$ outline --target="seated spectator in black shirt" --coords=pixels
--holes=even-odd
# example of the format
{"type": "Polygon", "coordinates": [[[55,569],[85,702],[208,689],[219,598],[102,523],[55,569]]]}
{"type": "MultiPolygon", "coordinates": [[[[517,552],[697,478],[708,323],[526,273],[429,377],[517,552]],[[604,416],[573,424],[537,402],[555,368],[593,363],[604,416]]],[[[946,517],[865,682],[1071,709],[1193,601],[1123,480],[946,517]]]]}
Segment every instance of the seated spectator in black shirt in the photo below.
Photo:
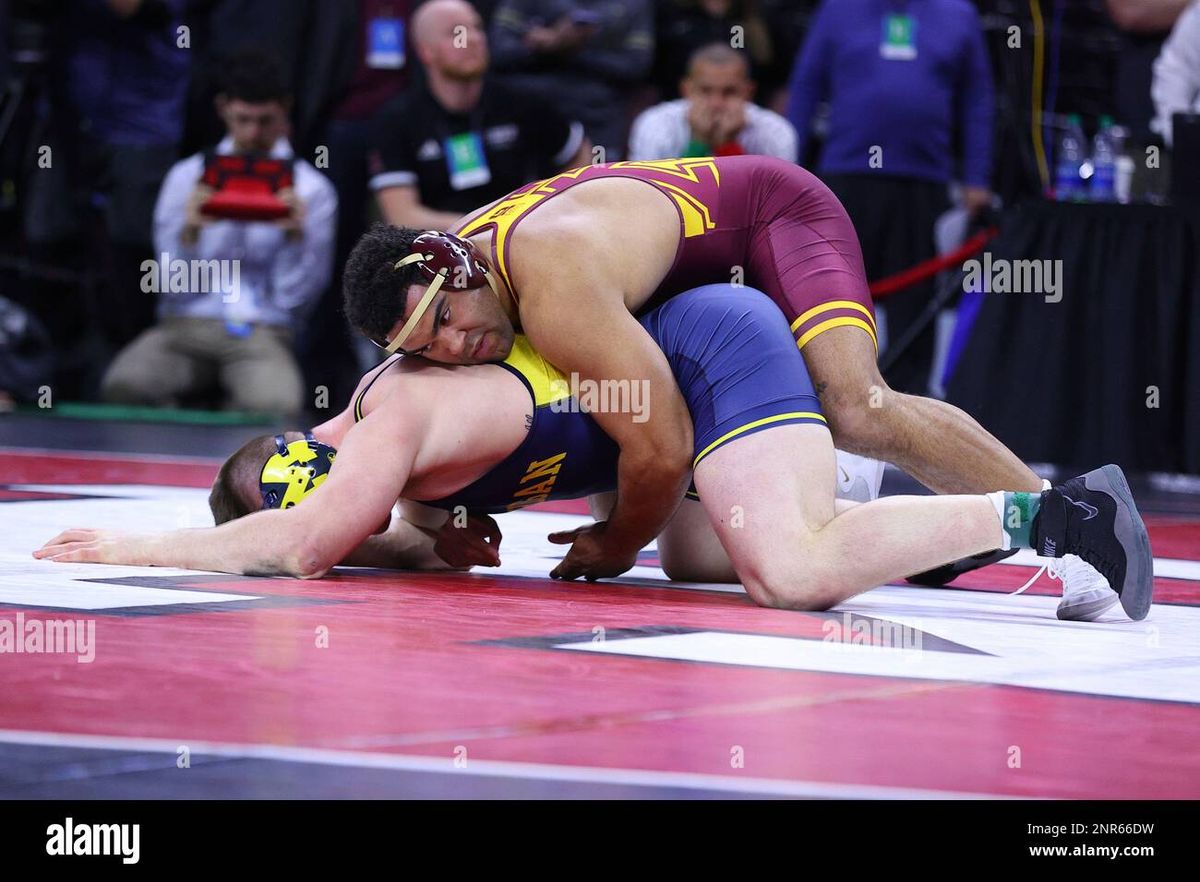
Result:
{"type": "Polygon", "coordinates": [[[590,162],[591,147],[579,122],[567,122],[550,109],[496,83],[486,76],[489,58],[487,40],[478,12],[464,0],[431,0],[417,9],[411,24],[414,47],[427,71],[427,84],[400,98],[382,117],[374,138],[370,184],[383,216],[390,224],[433,229],[450,229],[468,211],[489,203],[527,182],[590,162]]]}

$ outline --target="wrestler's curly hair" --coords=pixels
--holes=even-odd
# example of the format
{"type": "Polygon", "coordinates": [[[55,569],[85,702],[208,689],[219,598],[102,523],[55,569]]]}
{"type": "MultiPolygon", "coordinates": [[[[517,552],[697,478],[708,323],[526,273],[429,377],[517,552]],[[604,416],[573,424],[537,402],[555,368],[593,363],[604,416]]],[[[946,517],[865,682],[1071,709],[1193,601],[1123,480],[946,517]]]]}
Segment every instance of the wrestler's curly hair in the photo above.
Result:
{"type": "Polygon", "coordinates": [[[373,340],[381,341],[403,316],[409,286],[424,281],[424,276],[414,263],[394,270],[395,263],[409,254],[414,240],[425,231],[379,223],[374,225],[362,236],[349,255],[343,274],[343,298],[345,315],[353,327],[373,340]]]}

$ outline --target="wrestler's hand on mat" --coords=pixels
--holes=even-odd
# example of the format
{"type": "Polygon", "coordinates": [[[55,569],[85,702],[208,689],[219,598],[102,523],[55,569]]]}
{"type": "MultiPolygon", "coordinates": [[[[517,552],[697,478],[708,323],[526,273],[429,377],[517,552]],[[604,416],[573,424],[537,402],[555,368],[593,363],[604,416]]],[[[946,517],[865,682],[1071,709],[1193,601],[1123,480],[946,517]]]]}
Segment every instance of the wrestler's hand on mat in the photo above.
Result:
{"type": "Polygon", "coordinates": [[[458,516],[450,516],[435,535],[434,553],[452,567],[488,566],[493,567],[500,565],[499,548],[502,536],[499,526],[493,518],[487,515],[468,515],[467,524],[457,527],[458,516]]]}
{"type": "Polygon", "coordinates": [[[52,560],[58,562],[82,562],[142,566],[149,565],[145,551],[147,536],[116,531],[82,528],[74,528],[60,533],[32,553],[34,558],[52,560]]]}
{"type": "Polygon", "coordinates": [[[606,520],[569,530],[549,534],[548,539],[552,544],[572,544],[565,558],[550,573],[551,578],[570,580],[582,577],[588,581],[619,576],[635,565],[639,550],[614,552],[605,542],[606,520]]]}

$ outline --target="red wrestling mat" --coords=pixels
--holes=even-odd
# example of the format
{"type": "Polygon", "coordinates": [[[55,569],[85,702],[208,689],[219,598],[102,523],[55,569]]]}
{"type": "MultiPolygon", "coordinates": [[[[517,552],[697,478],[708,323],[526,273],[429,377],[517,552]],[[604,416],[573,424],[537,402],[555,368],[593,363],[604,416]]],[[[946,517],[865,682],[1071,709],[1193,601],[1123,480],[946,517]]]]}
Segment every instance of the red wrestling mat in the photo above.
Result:
{"type": "MultiPolygon", "coordinates": [[[[583,585],[501,575],[419,575],[347,570],[319,582],[89,568],[85,579],[73,574],[64,597],[104,598],[122,591],[146,593],[104,608],[0,602],[0,620],[94,620],[94,661],[49,652],[0,655],[0,795],[124,795],[128,781],[156,772],[154,796],[187,795],[186,775],[175,771],[180,747],[198,757],[253,758],[291,764],[286,786],[251,764],[225,779],[220,795],[323,795],[359,765],[390,785],[389,795],[473,795],[482,777],[505,778],[509,794],[527,780],[572,782],[567,795],[596,795],[609,783],[637,788],[632,795],[692,794],[853,796],[992,795],[1086,798],[1194,798],[1200,795],[1200,701],[1189,694],[1164,699],[1192,671],[1155,664],[1148,628],[1160,628],[1162,647],[1198,654],[1177,642],[1195,618],[1200,582],[1161,579],[1158,607],[1147,622],[1092,626],[1058,623],[1043,599],[1012,598],[1041,606],[976,617],[957,633],[942,625],[943,606],[962,620],[974,596],[971,592],[883,589],[901,597],[934,598],[922,613],[918,654],[937,663],[916,673],[899,655],[881,669],[858,653],[903,651],[871,639],[872,607],[811,615],[756,608],[743,594],[632,584],[583,585]],[[1079,682],[1093,647],[1112,640],[1113,688],[1079,682]],[[829,634],[861,623],[866,637],[842,664],[829,634]],[[43,759],[61,751],[101,751],[106,758],[17,764],[18,753],[36,748],[43,759]],[[1028,662],[1042,642],[1062,645],[1062,671],[1032,669],[1028,662]],[[69,766],[87,787],[54,791],[69,766]],[[386,771],[433,776],[433,784],[383,777],[386,771]]],[[[131,484],[205,488],[216,467],[207,463],[8,453],[7,484],[131,484]]],[[[1175,518],[1153,525],[1156,554],[1200,560],[1200,522],[1175,518]]],[[[57,485],[41,502],[19,487],[0,502],[4,515],[52,505],[88,506],[57,485]]],[[[1031,574],[1026,567],[995,567],[962,580],[970,587],[1011,591],[1031,574]]],[[[38,578],[53,578],[55,565],[33,562],[38,578]]]]}

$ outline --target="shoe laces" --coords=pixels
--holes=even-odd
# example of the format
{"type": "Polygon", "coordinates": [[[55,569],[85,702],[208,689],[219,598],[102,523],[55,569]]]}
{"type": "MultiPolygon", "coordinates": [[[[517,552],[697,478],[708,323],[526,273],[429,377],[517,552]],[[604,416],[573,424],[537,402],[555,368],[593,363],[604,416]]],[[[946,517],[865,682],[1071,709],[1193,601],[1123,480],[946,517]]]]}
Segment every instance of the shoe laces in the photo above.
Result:
{"type": "Polygon", "coordinates": [[[1025,584],[1015,591],[1011,592],[1009,596],[1014,596],[1022,594],[1036,583],[1043,573],[1047,573],[1051,579],[1057,579],[1061,581],[1065,572],[1065,566],[1061,561],[1065,559],[1056,558],[1052,558],[1047,564],[1043,564],[1025,584]]]}
{"type": "Polygon", "coordinates": [[[1103,571],[1095,567],[1079,556],[1073,554],[1058,558],[1052,558],[1040,568],[1034,574],[1025,584],[1015,591],[1011,592],[1010,596],[1015,596],[1023,593],[1029,588],[1036,583],[1043,573],[1047,574],[1051,580],[1058,580],[1062,583],[1064,595],[1069,581],[1074,580],[1078,584],[1092,581],[1092,570],[1106,582],[1108,578],[1103,571]]]}

